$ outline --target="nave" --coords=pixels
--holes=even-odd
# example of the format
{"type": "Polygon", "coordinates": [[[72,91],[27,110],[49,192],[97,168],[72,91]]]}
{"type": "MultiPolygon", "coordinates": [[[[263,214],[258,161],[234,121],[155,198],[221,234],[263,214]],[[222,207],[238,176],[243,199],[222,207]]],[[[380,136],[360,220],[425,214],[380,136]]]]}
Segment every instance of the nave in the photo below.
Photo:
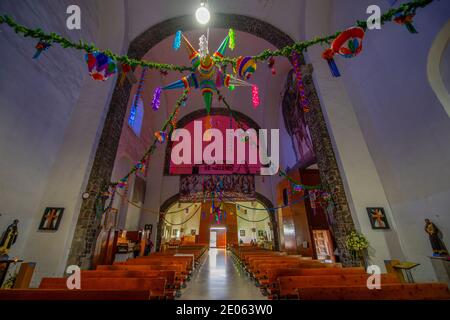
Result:
{"type": "Polygon", "coordinates": [[[135,300],[182,301],[200,299],[397,300],[450,299],[450,256],[446,246],[450,233],[450,118],[450,1],[418,0],[389,1],[315,0],[209,0],[169,1],[83,0],[23,1],[1,0],[0,5],[0,56],[3,62],[0,81],[0,300],[135,300]],[[64,18],[69,4],[79,8],[82,29],[70,29],[64,18]],[[372,29],[365,23],[369,5],[382,15],[382,30],[372,29]],[[370,270],[380,271],[381,290],[367,288],[370,270]],[[211,10],[211,23],[198,21],[197,10],[211,10]]]}
{"type": "Polygon", "coordinates": [[[205,261],[200,265],[198,270],[182,294],[179,300],[233,300],[237,299],[242,300],[261,300],[265,299],[258,288],[249,281],[242,270],[233,263],[233,259],[230,252],[224,249],[211,248],[205,261]]]}

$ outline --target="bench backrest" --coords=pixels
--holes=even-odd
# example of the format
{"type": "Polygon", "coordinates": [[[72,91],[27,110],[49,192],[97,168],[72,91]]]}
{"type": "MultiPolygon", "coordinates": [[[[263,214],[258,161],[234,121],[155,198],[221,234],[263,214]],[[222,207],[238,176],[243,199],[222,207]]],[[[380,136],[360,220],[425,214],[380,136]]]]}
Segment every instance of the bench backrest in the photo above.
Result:
{"type": "MultiPolygon", "coordinates": [[[[280,292],[280,296],[292,296],[296,295],[299,288],[315,287],[344,286],[366,285],[369,274],[341,274],[339,275],[331,275],[309,276],[282,276],[278,278],[278,283],[280,292]]],[[[397,276],[393,274],[381,274],[381,285],[395,283],[399,283],[399,280],[397,276]]]]}
{"type": "Polygon", "coordinates": [[[47,289],[0,289],[0,300],[149,300],[151,292],[147,290],[113,290],[109,291],[103,290],[69,290],[47,289]]]}
{"type": "Polygon", "coordinates": [[[173,284],[175,277],[175,271],[161,270],[81,270],[81,278],[87,277],[92,278],[165,278],[168,284],[173,284]]]}
{"type": "MultiPolygon", "coordinates": [[[[165,293],[166,279],[162,278],[81,278],[81,290],[146,290],[151,291],[152,295],[159,296],[164,296],[165,293]]],[[[42,278],[39,288],[42,289],[63,289],[69,290],[67,287],[67,278],[42,278]]]]}
{"type": "Polygon", "coordinates": [[[302,288],[298,289],[298,298],[302,300],[450,300],[450,294],[447,284],[441,283],[429,283],[413,284],[408,283],[406,284],[388,284],[382,285],[380,290],[375,289],[370,290],[365,286],[355,286],[339,287],[335,286],[327,287],[318,287],[302,288]]]}

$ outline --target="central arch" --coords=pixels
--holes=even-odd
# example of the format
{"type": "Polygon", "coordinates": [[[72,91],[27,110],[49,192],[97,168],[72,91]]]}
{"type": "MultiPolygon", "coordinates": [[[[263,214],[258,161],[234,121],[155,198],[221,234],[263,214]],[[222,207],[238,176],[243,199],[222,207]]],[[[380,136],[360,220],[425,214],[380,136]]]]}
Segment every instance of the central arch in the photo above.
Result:
{"type": "MultiPolygon", "coordinates": [[[[313,132],[313,141],[321,175],[327,186],[327,190],[333,192],[333,198],[338,204],[338,210],[335,217],[336,221],[343,219],[342,223],[338,223],[334,226],[342,241],[338,241],[344,264],[351,264],[351,258],[343,244],[345,233],[348,228],[354,228],[343,187],[342,181],[333,152],[332,144],[326,128],[326,124],[312,79],[311,73],[307,73],[304,80],[308,97],[311,103],[312,111],[307,120],[313,132]]],[[[101,134],[86,188],[87,192],[98,195],[105,191],[110,182],[127,109],[127,104],[131,91],[132,86],[128,81],[122,85],[117,81],[112,96],[108,112],[105,118],[104,126],[101,134]]],[[[91,197],[82,201],[68,258],[67,265],[79,265],[90,268],[101,219],[96,213],[95,197],[91,197]]],[[[254,35],[267,41],[276,47],[280,48],[294,44],[293,39],[285,33],[267,22],[248,16],[233,14],[217,13],[212,16],[210,28],[231,28],[254,35]]],[[[166,20],[149,28],[131,42],[127,54],[131,58],[142,59],[147,52],[160,42],[176,33],[180,29],[186,31],[199,29],[199,26],[192,15],[185,15],[166,20]]],[[[303,55],[299,55],[300,64],[305,65],[303,55]]]]}
{"type": "MultiPolygon", "coordinates": [[[[274,241],[274,249],[279,251],[279,245],[278,224],[274,210],[270,210],[275,207],[271,201],[260,193],[256,192],[255,195],[257,200],[262,203],[269,213],[270,222],[271,222],[274,241]]],[[[160,207],[160,215],[157,228],[156,247],[158,249],[160,248],[164,222],[164,217],[165,213],[172,204],[176,203],[179,199],[179,193],[169,198],[168,197],[160,207]]],[[[202,108],[189,113],[178,120],[177,125],[178,128],[182,128],[192,121],[205,117],[207,114],[206,109],[202,108]]],[[[244,123],[257,131],[261,128],[259,124],[250,117],[239,111],[233,109],[233,114],[236,119],[244,123]]],[[[173,145],[173,143],[169,142],[166,147],[164,166],[164,174],[169,176],[170,156],[173,145]]],[[[230,116],[230,111],[226,108],[211,108],[210,113],[211,116],[217,115],[230,116]]]]}
{"type": "MultiPolygon", "coordinates": [[[[275,211],[270,209],[274,208],[273,203],[267,198],[260,193],[256,192],[256,200],[260,202],[266,208],[269,213],[269,217],[272,227],[273,236],[274,250],[279,250],[280,247],[278,229],[278,223],[276,217],[275,211]]],[[[155,248],[159,251],[160,249],[164,224],[164,218],[167,211],[170,207],[178,201],[180,197],[179,192],[171,197],[165,200],[160,207],[160,214],[157,227],[156,244],[155,248]]]]}

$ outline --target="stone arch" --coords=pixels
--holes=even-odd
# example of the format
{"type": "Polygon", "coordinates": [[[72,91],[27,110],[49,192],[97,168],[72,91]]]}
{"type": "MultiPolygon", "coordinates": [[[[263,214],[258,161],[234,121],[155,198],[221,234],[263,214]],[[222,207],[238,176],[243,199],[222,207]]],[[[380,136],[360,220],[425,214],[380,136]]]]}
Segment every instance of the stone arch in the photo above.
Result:
{"type": "Polygon", "coordinates": [[[429,83],[437,97],[443,106],[449,117],[450,117],[450,95],[447,89],[442,76],[440,69],[440,65],[442,57],[449,44],[450,40],[450,19],[449,19],[438,34],[435,39],[429,51],[427,62],[427,72],[429,83]]]}
{"type": "MultiPolygon", "coordinates": [[[[188,123],[200,118],[204,117],[208,114],[205,109],[201,108],[190,113],[182,117],[177,123],[177,127],[181,128],[185,127],[188,123]]],[[[258,123],[253,120],[252,118],[237,110],[233,110],[233,113],[236,119],[243,122],[249,126],[257,131],[261,128],[258,123]]],[[[166,149],[164,164],[164,175],[169,175],[170,156],[172,148],[173,142],[168,142],[166,149]]],[[[229,110],[225,108],[211,108],[210,115],[220,115],[229,116],[230,114],[229,110]]]]}
{"type": "MultiPolygon", "coordinates": [[[[272,226],[273,237],[274,241],[274,249],[279,251],[279,246],[278,223],[276,217],[276,210],[269,210],[269,209],[274,208],[273,204],[270,200],[260,193],[256,192],[256,200],[260,202],[268,210],[269,214],[270,221],[272,226]]],[[[179,194],[177,193],[164,201],[160,207],[160,214],[157,227],[156,242],[156,247],[155,245],[156,251],[160,249],[162,237],[164,222],[163,218],[167,210],[175,203],[179,200],[179,194]]]]}

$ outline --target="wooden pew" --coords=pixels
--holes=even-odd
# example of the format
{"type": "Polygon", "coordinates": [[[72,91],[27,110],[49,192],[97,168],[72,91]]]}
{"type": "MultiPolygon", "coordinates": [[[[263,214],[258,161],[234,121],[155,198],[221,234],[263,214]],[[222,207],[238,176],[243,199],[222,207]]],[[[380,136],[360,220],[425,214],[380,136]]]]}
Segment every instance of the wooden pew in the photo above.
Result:
{"type": "Polygon", "coordinates": [[[150,300],[151,292],[147,290],[71,290],[49,289],[0,289],[0,300],[62,300],[119,300],[150,300]]]}
{"type": "MultiPolygon", "coordinates": [[[[278,278],[278,282],[279,298],[298,298],[298,289],[313,287],[320,287],[339,286],[343,287],[350,286],[358,286],[356,285],[366,286],[367,280],[370,275],[368,274],[341,274],[337,275],[304,276],[282,276],[278,278]]],[[[381,274],[381,286],[388,284],[398,284],[400,279],[394,274],[381,274]]]]}
{"type": "Polygon", "coordinates": [[[81,270],[81,278],[162,278],[166,279],[166,295],[168,298],[172,298],[176,295],[176,291],[180,289],[180,283],[175,281],[175,271],[163,270],[81,270]]]}
{"type": "Polygon", "coordinates": [[[411,283],[403,283],[399,284],[382,284],[380,290],[374,289],[370,290],[365,286],[337,286],[319,287],[299,288],[297,298],[301,300],[450,300],[450,293],[447,284],[443,283],[423,283],[419,284],[411,283]]]}
{"type": "Polygon", "coordinates": [[[261,278],[259,281],[261,286],[267,288],[273,288],[279,276],[313,276],[328,275],[351,274],[366,274],[364,267],[332,268],[293,268],[275,267],[277,268],[268,269],[266,272],[266,278],[261,278]]]}
{"type": "Polygon", "coordinates": [[[187,276],[184,272],[182,266],[177,266],[171,265],[173,266],[150,265],[98,265],[96,270],[118,270],[141,271],[146,271],[150,270],[157,271],[171,271],[175,272],[175,284],[176,288],[178,288],[185,285],[186,280],[187,276]]]}
{"type": "MultiPolygon", "coordinates": [[[[137,291],[147,290],[151,298],[162,299],[166,298],[165,288],[166,284],[166,280],[163,278],[81,278],[81,290],[139,290],[137,291]]],[[[67,278],[42,278],[39,288],[42,289],[52,289],[69,290],[66,284],[67,278]]]]}

